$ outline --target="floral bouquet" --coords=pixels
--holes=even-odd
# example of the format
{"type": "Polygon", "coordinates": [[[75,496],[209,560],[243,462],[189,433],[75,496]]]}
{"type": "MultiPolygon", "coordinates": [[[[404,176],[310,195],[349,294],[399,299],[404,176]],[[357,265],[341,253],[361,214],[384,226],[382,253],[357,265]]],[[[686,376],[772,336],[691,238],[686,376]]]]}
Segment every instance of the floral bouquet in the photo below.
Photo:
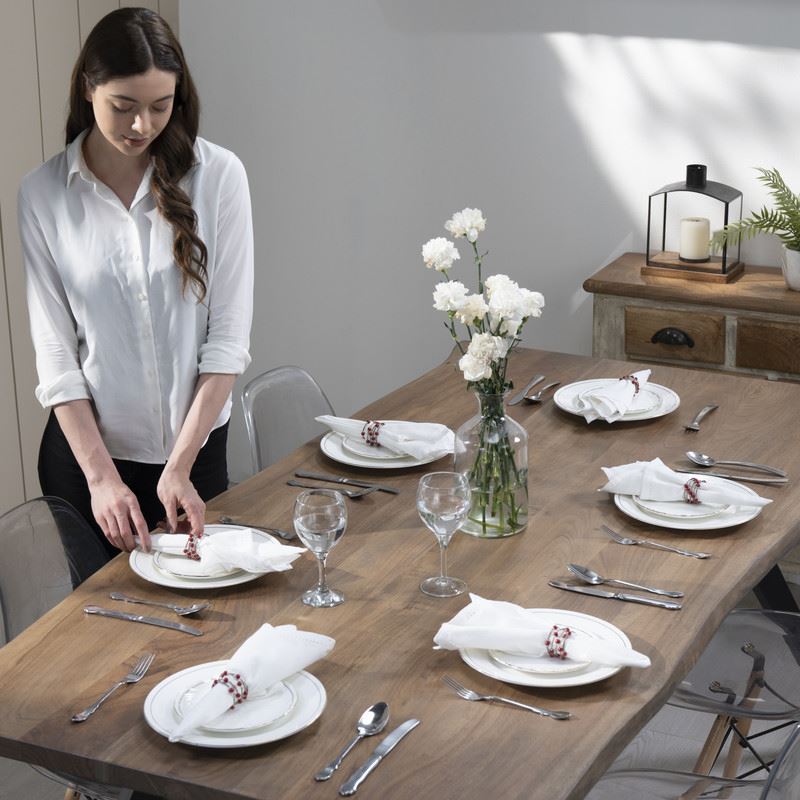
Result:
{"type": "Polygon", "coordinates": [[[456,470],[468,473],[473,495],[471,509],[463,530],[481,536],[504,536],[519,532],[527,524],[527,434],[515,421],[505,416],[502,397],[513,386],[506,376],[509,355],[521,340],[520,332],[529,318],[540,317],[545,298],[539,293],[521,287],[506,275],[500,274],[482,278],[484,253],[479,252],[477,242],[479,234],[485,230],[486,221],[479,209],[465,208],[447,221],[444,227],[456,239],[464,237],[470,242],[477,271],[477,291],[471,294],[465,284],[450,279],[448,272],[461,257],[454,243],[443,237],[431,239],[422,247],[422,256],[426,266],[441,273],[443,277],[433,291],[434,308],[447,314],[446,326],[461,352],[459,366],[470,386],[477,391],[481,414],[461,427],[456,435],[456,470]],[[465,327],[470,342],[465,350],[457,331],[456,322],[465,327]]]}

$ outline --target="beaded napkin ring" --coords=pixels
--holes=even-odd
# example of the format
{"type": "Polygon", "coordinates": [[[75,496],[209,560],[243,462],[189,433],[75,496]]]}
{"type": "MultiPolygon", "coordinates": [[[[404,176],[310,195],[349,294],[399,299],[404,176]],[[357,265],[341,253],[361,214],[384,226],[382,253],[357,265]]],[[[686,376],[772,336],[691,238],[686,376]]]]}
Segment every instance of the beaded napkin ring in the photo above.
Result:
{"type": "Polygon", "coordinates": [[[566,659],[568,656],[566,649],[566,641],[572,634],[570,627],[560,627],[557,625],[553,625],[552,629],[545,640],[548,655],[552,658],[566,659]]]}
{"type": "Polygon", "coordinates": [[[640,390],[640,386],[638,378],[632,374],[623,376],[618,380],[623,381],[628,381],[632,383],[634,387],[634,397],[638,394],[640,390]]]}
{"type": "Polygon", "coordinates": [[[380,446],[379,439],[380,427],[385,426],[384,422],[369,420],[367,420],[361,430],[361,436],[365,441],[368,446],[376,447],[380,446]]]}
{"type": "Polygon", "coordinates": [[[248,689],[246,684],[239,673],[231,673],[226,670],[224,670],[219,677],[212,680],[212,688],[218,684],[224,685],[228,687],[228,692],[233,695],[233,702],[230,708],[235,708],[236,704],[240,704],[246,700],[248,695],[248,689]]]}
{"type": "Polygon", "coordinates": [[[200,561],[201,557],[197,552],[197,542],[202,536],[202,534],[196,534],[191,531],[188,535],[187,542],[183,552],[190,560],[200,561]]]}
{"type": "Polygon", "coordinates": [[[698,491],[700,488],[706,481],[695,478],[690,478],[684,485],[683,500],[690,504],[700,504],[701,502],[698,496],[698,491]]]}

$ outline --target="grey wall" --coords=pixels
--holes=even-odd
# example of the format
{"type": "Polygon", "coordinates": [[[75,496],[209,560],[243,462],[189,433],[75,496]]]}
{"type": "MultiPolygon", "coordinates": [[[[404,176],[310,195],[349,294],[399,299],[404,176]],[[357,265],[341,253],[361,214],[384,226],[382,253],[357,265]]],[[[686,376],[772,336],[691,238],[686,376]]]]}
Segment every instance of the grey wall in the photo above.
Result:
{"type": "MultiPolygon", "coordinates": [[[[486,214],[487,273],[503,272],[546,297],[545,315],[526,327],[525,344],[575,353],[591,352],[591,303],[580,287],[584,279],[623,251],[643,250],[647,194],[682,177],[687,163],[708,163],[710,178],[743,188],[746,211],[766,199],[751,167],[776,165],[795,186],[800,185],[797,151],[800,8],[788,0],[696,2],[692,0],[587,0],[580,2],[446,0],[182,0],[181,37],[204,103],[203,135],[237,152],[248,168],[255,216],[257,268],[251,375],[287,362],[304,365],[321,381],[338,412],[346,415],[443,360],[452,345],[430,300],[436,276],[423,267],[419,250],[453,212],[474,205],[486,214]]],[[[249,469],[238,411],[231,436],[231,476],[241,480],[249,469]]],[[[778,263],[775,242],[753,242],[744,253],[752,263],[778,263]]],[[[456,278],[474,284],[465,247],[456,278]]]]}

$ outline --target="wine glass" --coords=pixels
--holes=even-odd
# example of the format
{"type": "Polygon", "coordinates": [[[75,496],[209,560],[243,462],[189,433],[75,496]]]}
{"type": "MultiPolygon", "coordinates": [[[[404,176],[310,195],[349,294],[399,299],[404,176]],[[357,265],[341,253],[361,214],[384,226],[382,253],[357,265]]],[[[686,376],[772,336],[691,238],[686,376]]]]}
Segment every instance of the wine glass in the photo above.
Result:
{"type": "Polygon", "coordinates": [[[303,544],[314,554],[318,561],[318,584],[303,594],[302,599],[304,604],[314,607],[332,607],[344,602],[344,595],[329,588],[326,582],[326,561],[330,551],[343,535],[347,522],[347,511],[343,495],[338,491],[326,489],[312,489],[301,492],[295,502],[293,518],[295,530],[303,544]]]}
{"type": "Polygon", "coordinates": [[[459,595],[467,589],[466,584],[463,580],[447,576],[446,555],[447,547],[454,533],[464,522],[468,514],[471,493],[469,483],[465,475],[458,472],[434,472],[421,476],[418,486],[416,504],[420,516],[425,525],[436,535],[440,549],[440,575],[426,579],[419,585],[422,592],[435,597],[447,597],[459,595]]]}

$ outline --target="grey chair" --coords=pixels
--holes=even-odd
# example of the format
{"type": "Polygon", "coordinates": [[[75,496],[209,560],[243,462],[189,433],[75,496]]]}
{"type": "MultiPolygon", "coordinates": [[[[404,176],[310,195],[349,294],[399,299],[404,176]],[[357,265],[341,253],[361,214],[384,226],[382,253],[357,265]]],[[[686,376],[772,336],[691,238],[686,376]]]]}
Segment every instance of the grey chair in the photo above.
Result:
{"type": "Polygon", "coordinates": [[[727,798],[731,800],[800,800],[800,725],[796,725],[777,757],[767,778],[760,780],[729,779],[693,773],[650,770],[626,770],[608,772],[588,794],[588,800],[666,800],[698,798],[727,798]]]}
{"type": "Polygon", "coordinates": [[[327,428],[314,420],[317,415],[334,414],[333,407],[321,387],[307,371],[297,366],[282,366],[270,370],[252,379],[245,387],[242,393],[242,403],[246,428],[250,445],[253,471],[258,472],[284,457],[301,445],[324,432],[327,428]]]}
{"type": "MultiPolygon", "coordinates": [[[[55,497],[41,497],[26,502],[0,515],[0,607],[2,644],[7,643],[68,595],[82,582],[108,561],[106,550],[88,524],[69,503],[55,497]]],[[[67,788],[66,798],[84,797],[88,800],[121,800],[130,796],[130,791],[95,783],[64,774],[59,774],[31,765],[37,772],[67,788]]]]}

